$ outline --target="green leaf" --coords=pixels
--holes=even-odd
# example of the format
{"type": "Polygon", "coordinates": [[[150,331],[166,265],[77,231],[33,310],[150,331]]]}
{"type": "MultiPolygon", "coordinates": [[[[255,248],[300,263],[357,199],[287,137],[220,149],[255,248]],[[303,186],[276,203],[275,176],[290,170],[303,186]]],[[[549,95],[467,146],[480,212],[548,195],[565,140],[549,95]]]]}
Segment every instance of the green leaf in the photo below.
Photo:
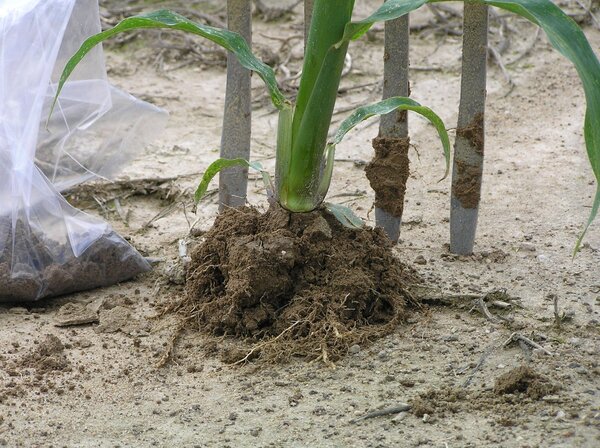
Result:
{"type": "MultiPolygon", "coordinates": [[[[541,27],[545,32],[552,46],[573,63],[582,82],[587,104],[584,125],[584,134],[588,156],[598,185],[600,185],[600,63],[584,34],[577,24],[558,7],[548,0],[513,0],[509,1],[499,0],[492,1],[488,0],[481,2],[507,10],[522,16],[541,27]]],[[[597,215],[600,202],[600,188],[598,186],[589,218],[576,244],[575,252],[579,249],[580,244],[589,227],[597,215]]]]}
{"type": "Polygon", "coordinates": [[[254,169],[261,172],[264,184],[268,191],[273,189],[271,179],[267,171],[265,171],[259,162],[250,162],[244,159],[239,158],[233,159],[226,159],[220,158],[209,165],[202,177],[201,181],[194,194],[194,199],[196,203],[200,201],[205,194],[211,181],[217,173],[218,174],[223,169],[236,166],[240,166],[254,169]]]}
{"type": "Polygon", "coordinates": [[[581,244],[584,237],[588,229],[596,217],[600,208],[600,186],[598,186],[597,189],[594,201],[590,215],[586,224],[583,230],[578,238],[573,252],[574,257],[580,249],[581,244]]]}
{"type": "Polygon", "coordinates": [[[335,45],[339,47],[343,42],[357,39],[369,30],[374,23],[391,20],[402,16],[412,11],[417,9],[427,3],[431,3],[433,1],[423,0],[386,0],[375,12],[365,19],[359,21],[347,23],[342,40],[335,45]]]}
{"type": "Polygon", "coordinates": [[[353,229],[360,229],[364,227],[364,222],[360,218],[356,216],[350,208],[337,204],[326,202],[322,203],[328,211],[333,214],[336,219],[344,226],[353,229]]]}
{"type": "MultiPolygon", "coordinates": [[[[506,10],[521,16],[542,28],[552,46],[573,63],[582,82],[587,104],[584,126],[584,131],[587,153],[597,184],[600,184],[600,63],[580,27],[556,5],[550,0],[468,0],[474,3],[484,4],[506,10]]],[[[366,19],[347,24],[342,40],[335,45],[339,48],[346,42],[362,36],[375,22],[391,20],[402,16],[428,3],[437,3],[441,0],[388,0],[366,19]]],[[[600,186],[596,193],[589,219],[577,244],[577,248],[590,225],[597,215],[600,202],[600,186]]]]}
{"type": "Polygon", "coordinates": [[[398,109],[416,112],[429,120],[433,124],[437,131],[442,142],[446,165],[445,173],[442,179],[448,175],[450,164],[450,141],[444,124],[440,117],[430,109],[409,98],[403,97],[392,97],[376,103],[358,108],[347,118],[341,123],[330,144],[334,146],[340,143],[344,136],[353,128],[361,122],[373,116],[386,114],[398,109]]]}
{"type": "Polygon", "coordinates": [[[79,49],[66,64],[60,78],[56,95],[51,109],[50,116],[64,84],[77,65],[90,50],[103,41],[120,33],[133,30],[162,28],[178,30],[201,36],[217,44],[236,55],[242,66],[257,73],[264,81],[269,91],[273,103],[279,110],[288,102],[279,89],[273,70],[254,55],[245,39],[237,33],[227,30],[196,23],[176,13],[166,10],[160,10],[153,12],[139,15],[124,19],[112,28],[92,36],[85,40],[79,49]]]}

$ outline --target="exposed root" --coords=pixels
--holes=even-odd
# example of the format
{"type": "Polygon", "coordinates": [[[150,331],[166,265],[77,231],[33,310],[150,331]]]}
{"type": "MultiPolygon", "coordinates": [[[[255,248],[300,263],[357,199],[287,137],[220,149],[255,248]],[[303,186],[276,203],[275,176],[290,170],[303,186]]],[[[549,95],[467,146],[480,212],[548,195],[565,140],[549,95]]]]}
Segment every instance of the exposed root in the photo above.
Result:
{"type": "Polygon", "coordinates": [[[404,318],[406,306],[416,301],[403,285],[415,282],[415,274],[392,255],[390,243],[380,230],[351,230],[344,227],[324,210],[294,215],[275,207],[262,215],[253,209],[246,208],[225,210],[217,219],[213,228],[205,236],[205,240],[193,251],[187,281],[185,297],[171,304],[166,312],[176,313],[182,320],[180,331],[191,326],[212,336],[224,336],[225,340],[217,349],[225,352],[224,361],[229,364],[239,365],[255,359],[271,362],[285,362],[295,357],[332,363],[345,355],[349,347],[355,344],[363,345],[393,331],[404,318]]]}

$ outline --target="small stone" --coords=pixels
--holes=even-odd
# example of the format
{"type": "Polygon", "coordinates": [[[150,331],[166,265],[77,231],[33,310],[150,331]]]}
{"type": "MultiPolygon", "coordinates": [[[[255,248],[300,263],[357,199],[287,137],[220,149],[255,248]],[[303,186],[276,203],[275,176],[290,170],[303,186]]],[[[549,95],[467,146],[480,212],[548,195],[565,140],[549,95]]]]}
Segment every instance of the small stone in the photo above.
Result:
{"type": "Polygon", "coordinates": [[[416,257],[414,261],[414,264],[421,265],[426,265],[427,263],[427,261],[423,255],[420,255],[416,257]]]}
{"type": "Polygon", "coordinates": [[[556,403],[560,401],[560,397],[557,395],[548,395],[544,397],[543,396],[542,400],[551,403],[556,403]]]}
{"type": "Polygon", "coordinates": [[[233,421],[237,420],[238,414],[234,412],[231,412],[228,417],[229,420],[233,421]]]}
{"type": "Polygon", "coordinates": [[[254,437],[258,437],[262,431],[262,427],[257,427],[259,428],[255,428],[251,430],[250,431],[250,435],[254,437]]]}
{"type": "Polygon", "coordinates": [[[458,341],[458,336],[454,335],[445,335],[447,336],[443,336],[442,339],[443,341],[448,342],[458,341]]]}
{"type": "Polygon", "coordinates": [[[383,350],[378,353],[378,355],[379,359],[384,360],[386,360],[388,357],[388,353],[384,350],[383,350]]]}
{"type": "Polygon", "coordinates": [[[519,251],[530,252],[535,252],[536,250],[536,248],[532,243],[524,242],[519,245],[519,251]]]}
{"type": "Polygon", "coordinates": [[[566,416],[566,413],[561,409],[559,409],[556,414],[555,418],[558,420],[564,420],[566,416]]]}
{"type": "Polygon", "coordinates": [[[10,314],[28,314],[29,312],[26,308],[22,307],[13,307],[8,310],[10,314]]]}
{"type": "Polygon", "coordinates": [[[429,422],[431,418],[429,414],[425,413],[422,418],[423,423],[427,423],[429,422]]]}
{"type": "Polygon", "coordinates": [[[569,339],[569,343],[575,347],[579,347],[581,344],[581,339],[577,338],[578,337],[574,337],[569,339]]]}
{"type": "Polygon", "coordinates": [[[348,350],[350,354],[358,354],[360,351],[360,346],[356,344],[352,345],[348,350]]]}
{"type": "Polygon", "coordinates": [[[408,414],[407,412],[401,412],[392,418],[392,422],[394,423],[398,423],[405,419],[408,414]]]}

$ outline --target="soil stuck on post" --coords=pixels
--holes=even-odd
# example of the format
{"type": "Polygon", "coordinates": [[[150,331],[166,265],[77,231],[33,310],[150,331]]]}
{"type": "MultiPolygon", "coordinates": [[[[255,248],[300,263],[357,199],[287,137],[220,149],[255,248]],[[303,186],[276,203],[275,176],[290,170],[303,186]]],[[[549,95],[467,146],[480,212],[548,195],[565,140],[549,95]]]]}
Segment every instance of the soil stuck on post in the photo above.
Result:
{"type": "Polygon", "coordinates": [[[375,192],[375,206],[396,217],[402,216],[407,181],[410,173],[408,152],[410,144],[409,138],[399,138],[377,137],[373,139],[372,144],[375,151],[375,156],[365,169],[366,174],[371,186],[375,192]]]}
{"type": "Polygon", "coordinates": [[[484,146],[484,114],[477,114],[470,125],[456,130],[457,138],[462,139],[468,143],[470,149],[467,160],[454,160],[456,175],[453,177],[452,188],[453,195],[459,200],[463,208],[469,209],[473,209],[478,207],[481,195],[482,177],[484,146]]]}
{"type": "Polygon", "coordinates": [[[345,354],[350,346],[364,343],[390,333],[403,318],[411,296],[405,290],[406,284],[414,278],[409,268],[404,267],[392,254],[390,242],[381,230],[356,230],[345,228],[328,212],[321,210],[305,213],[290,213],[277,206],[262,214],[251,208],[228,209],[221,213],[201,244],[194,249],[187,277],[186,297],[173,307],[184,319],[197,325],[200,330],[216,336],[228,335],[254,342],[253,348],[225,354],[227,363],[242,362],[258,356],[267,361],[283,362],[295,356],[326,361],[335,361],[345,354]]]}

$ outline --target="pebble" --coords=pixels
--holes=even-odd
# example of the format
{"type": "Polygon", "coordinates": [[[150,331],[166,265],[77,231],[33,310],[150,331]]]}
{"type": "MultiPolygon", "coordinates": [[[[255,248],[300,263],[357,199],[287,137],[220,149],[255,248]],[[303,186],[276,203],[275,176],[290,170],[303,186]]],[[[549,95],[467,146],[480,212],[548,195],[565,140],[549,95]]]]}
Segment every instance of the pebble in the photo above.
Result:
{"type": "Polygon", "coordinates": [[[559,409],[556,414],[556,417],[554,417],[558,420],[562,420],[566,417],[566,413],[561,409],[559,409]]]}
{"type": "Polygon", "coordinates": [[[400,422],[405,419],[408,414],[407,412],[401,412],[399,413],[390,420],[394,423],[396,423],[400,422]]]}
{"type": "Polygon", "coordinates": [[[22,307],[13,307],[8,310],[8,312],[14,314],[28,314],[29,312],[26,308],[22,307]]]}
{"type": "Polygon", "coordinates": [[[557,395],[548,395],[544,397],[543,396],[542,400],[551,403],[555,403],[560,401],[560,397],[557,395]]]}
{"type": "Polygon", "coordinates": [[[358,354],[360,351],[360,346],[356,344],[352,345],[348,350],[350,354],[358,354]]]}
{"type": "Polygon", "coordinates": [[[429,422],[431,418],[430,415],[425,413],[422,418],[423,423],[427,423],[429,422]]]}
{"type": "Polygon", "coordinates": [[[414,264],[421,265],[426,265],[427,263],[427,261],[423,255],[420,255],[416,257],[414,261],[414,264]]]}
{"type": "Polygon", "coordinates": [[[259,428],[255,428],[251,430],[250,431],[250,435],[254,437],[258,437],[260,433],[261,431],[262,433],[262,427],[257,427],[259,428]]]}
{"type": "Polygon", "coordinates": [[[458,341],[458,336],[454,335],[447,335],[442,337],[442,340],[446,342],[458,341]]]}
{"type": "Polygon", "coordinates": [[[524,242],[519,245],[519,251],[534,252],[536,251],[536,248],[532,243],[524,242]]]}

